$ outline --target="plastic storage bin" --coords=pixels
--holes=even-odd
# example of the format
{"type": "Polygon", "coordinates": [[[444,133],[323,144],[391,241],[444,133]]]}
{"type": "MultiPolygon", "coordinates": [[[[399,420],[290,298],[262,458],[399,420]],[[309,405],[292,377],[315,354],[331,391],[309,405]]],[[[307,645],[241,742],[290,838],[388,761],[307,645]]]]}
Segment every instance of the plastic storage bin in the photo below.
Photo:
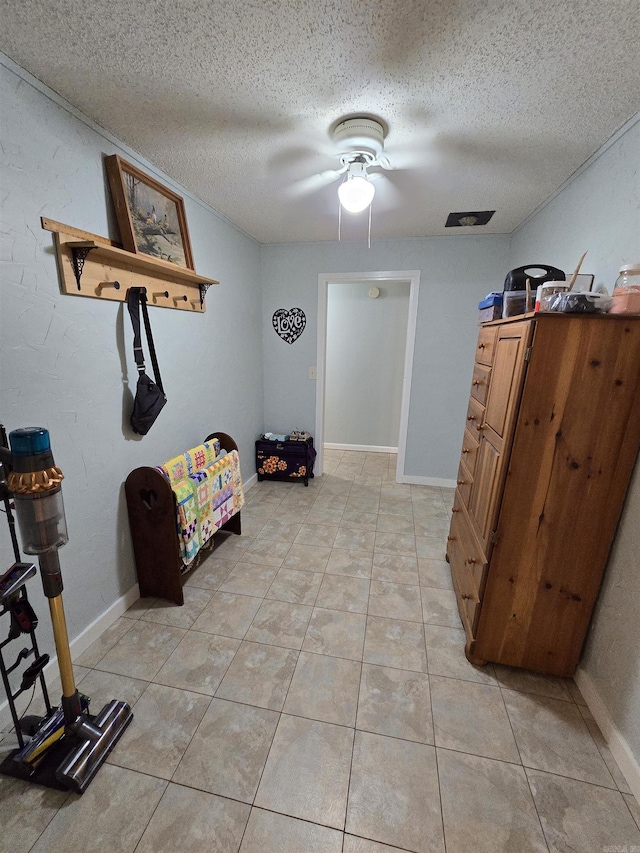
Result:
{"type": "Polygon", "coordinates": [[[611,297],[603,293],[580,293],[568,292],[566,293],[557,293],[548,297],[544,297],[542,301],[550,300],[550,304],[546,310],[564,313],[603,313],[609,311],[611,303],[611,297]]]}
{"type": "Polygon", "coordinates": [[[503,304],[502,317],[506,318],[519,315],[526,313],[526,304],[527,290],[520,291],[505,291],[503,294],[503,304]]]}

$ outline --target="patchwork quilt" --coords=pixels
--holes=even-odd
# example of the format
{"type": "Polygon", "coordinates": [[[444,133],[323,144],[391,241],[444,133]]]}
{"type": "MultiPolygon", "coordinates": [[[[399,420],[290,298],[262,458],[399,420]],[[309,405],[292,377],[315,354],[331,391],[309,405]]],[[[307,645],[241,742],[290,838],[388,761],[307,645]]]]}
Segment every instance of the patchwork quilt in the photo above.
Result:
{"type": "Polygon", "coordinates": [[[236,450],[220,453],[220,442],[216,439],[205,443],[169,460],[156,468],[169,482],[176,498],[177,516],[177,527],[181,556],[186,567],[191,563],[200,550],[220,527],[244,506],[244,495],[238,454],[236,450]]]}

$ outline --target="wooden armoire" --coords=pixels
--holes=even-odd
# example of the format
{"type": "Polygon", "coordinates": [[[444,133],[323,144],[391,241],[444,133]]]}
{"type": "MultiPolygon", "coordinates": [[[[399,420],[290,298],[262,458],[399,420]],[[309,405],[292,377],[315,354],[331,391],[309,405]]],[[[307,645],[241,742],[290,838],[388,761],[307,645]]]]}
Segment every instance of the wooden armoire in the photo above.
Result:
{"type": "Polygon", "coordinates": [[[487,323],[480,328],[447,550],[459,610],[466,634],[466,656],[474,663],[496,662],[563,677],[574,674],[605,568],[640,443],[640,317],[543,313],[487,323]]]}

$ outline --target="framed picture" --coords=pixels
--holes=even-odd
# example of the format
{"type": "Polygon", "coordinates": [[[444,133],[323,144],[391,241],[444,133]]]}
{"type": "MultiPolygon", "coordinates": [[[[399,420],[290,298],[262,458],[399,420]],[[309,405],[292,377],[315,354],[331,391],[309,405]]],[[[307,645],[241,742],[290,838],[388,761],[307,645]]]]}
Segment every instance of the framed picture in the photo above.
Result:
{"type": "Polygon", "coordinates": [[[104,158],[123,246],[126,250],[139,254],[143,254],[194,270],[193,260],[183,199],[171,190],[116,155],[104,158]]]}

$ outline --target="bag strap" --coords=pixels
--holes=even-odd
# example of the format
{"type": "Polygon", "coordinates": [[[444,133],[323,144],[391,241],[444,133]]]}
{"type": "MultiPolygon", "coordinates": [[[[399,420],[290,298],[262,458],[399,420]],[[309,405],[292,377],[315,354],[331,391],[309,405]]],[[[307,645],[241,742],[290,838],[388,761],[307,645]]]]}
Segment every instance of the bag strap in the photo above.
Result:
{"type": "Polygon", "coordinates": [[[146,289],[139,287],[129,288],[127,299],[134,335],[133,346],[135,362],[140,375],[145,372],[144,354],[141,341],[139,308],[141,303],[145,328],[153,369],[156,384],[164,395],[164,390],[161,379],[148,313],[146,294],[146,289]]]}

